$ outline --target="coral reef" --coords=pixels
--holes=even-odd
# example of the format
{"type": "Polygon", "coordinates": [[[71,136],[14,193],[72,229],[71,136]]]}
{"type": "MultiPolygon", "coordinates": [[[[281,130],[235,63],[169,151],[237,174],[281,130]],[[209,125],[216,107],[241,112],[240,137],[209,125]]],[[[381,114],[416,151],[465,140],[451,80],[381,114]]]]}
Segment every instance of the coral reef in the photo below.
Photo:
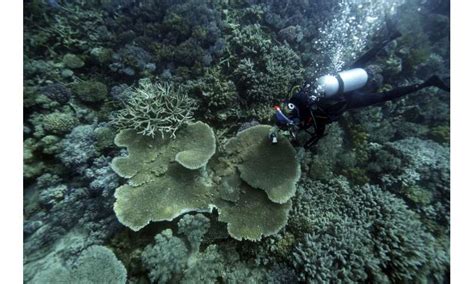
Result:
{"type": "MultiPolygon", "coordinates": [[[[346,113],[326,128],[326,134],[311,150],[293,146],[281,131],[276,146],[270,143],[267,136],[274,117],[272,106],[287,98],[302,82],[347,68],[359,56],[398,31],[403,35],[386,45],[366,64],[370,79],[364,91],[379,92],[424,81],[434,73],[445,79],[450,73],[449,1],[293,1],[242,0],[237,1],[161,0],[146,1],[124,0],[87,1],[32,0],[24,2],[24,145],[23,273],[25,283],[350,283],[443,283],[449,280],[450,188],[450,106],[449,93],[432,88],[386,103],[346,113]]],[[[296,138],[304,140],[309,134],[299,130],[296,138]]]]}

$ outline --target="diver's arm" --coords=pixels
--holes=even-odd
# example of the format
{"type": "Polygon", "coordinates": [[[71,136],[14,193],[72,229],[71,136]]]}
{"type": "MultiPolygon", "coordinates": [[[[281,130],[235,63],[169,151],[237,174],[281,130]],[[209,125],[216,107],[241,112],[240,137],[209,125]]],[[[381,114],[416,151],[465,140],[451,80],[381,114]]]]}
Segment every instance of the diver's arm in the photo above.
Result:
{"type": "Polygon", "coordinates": [[[273,144],[279,143],[278,142],[278,133],[280,129],[284,130],[288,130],[290,135],[292,139],[295,139],[295,135],[299,128],[298,129],[299,119],[296,117],[291,117],[291,118],[285,115],[281,110],[279,106],[275,106],[274,108],[276,112],[275,113],[275,119],[276,123],[275,124],[271,129],[268,136],[272,143],[273,144]]]}

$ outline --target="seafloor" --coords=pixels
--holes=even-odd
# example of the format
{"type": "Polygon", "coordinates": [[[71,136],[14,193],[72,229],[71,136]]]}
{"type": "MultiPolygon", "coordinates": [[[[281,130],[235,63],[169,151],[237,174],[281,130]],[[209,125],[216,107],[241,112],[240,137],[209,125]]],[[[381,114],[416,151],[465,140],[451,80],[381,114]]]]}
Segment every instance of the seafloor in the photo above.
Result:
{"type": "Polygon", "coordinates": [[[449,0],[143,0],[25,0],[24,7],[24,283],[442,283],[449,281],[450,179],[450,100],[449,93],[430,87],[402,98],[346,113],[326,128],[327,135],[308,151],[290,142],[282,132],[278,145],[271,145],[265,137],[273,124],[273,106],[293,93],[305,81],[343,70],[366,51],[397,30],[403,35],[387,44],[366,66],[376,74],[372,88],[380,92],[423,81],[435,73],[445,79],[450,73],[449,0]]]}

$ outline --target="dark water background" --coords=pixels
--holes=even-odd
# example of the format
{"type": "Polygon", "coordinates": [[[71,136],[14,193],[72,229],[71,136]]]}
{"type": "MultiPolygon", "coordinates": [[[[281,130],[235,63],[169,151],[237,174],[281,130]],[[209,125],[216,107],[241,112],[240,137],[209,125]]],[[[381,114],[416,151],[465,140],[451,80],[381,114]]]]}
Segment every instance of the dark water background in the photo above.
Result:
{"type": "MultiPolygon", "coordinates": [[[[112,159],[128,155],[125,148],[117,146],[113,139],[120,130],[131,127],[148,135],[171,136],[167,127],[162,133],[130,116],[127,107],[140,105],[139,114],[161,121],[176,114],[157,115],[165,108],[151,104],[155,97],[140,96],[140,90],[156,92],[158,86],[169,86],[187,115],[182,121],[202,121],[211,127],[216,139],[218,156],[226,160],[223,147],[240,129],[259,124],[272,124],[273,106],[306,80],[343,70],[366,51],[384,39],[395,29],[403,35],[387,45],[368,63],[377,76],[373,87],[380,91],[422,82],[435,73],[444,79],[450,75],[450,2],[443,0],[381,0],[365,1],[349,0],[225,1],[165,0],[145,1],[121,0],[87,1],[24,1],[24,282],[29,283],[167,283],[242,283],[425,282],[441,283],[449,281],[450,173],[449,161],[450,105],[449,93],[433,88],[427,88],[400,99],[344,114],[342,118],[328,127],[326,136],[311,150],[295,149],[301,174],[290,202],[277,232],[267,233],[258,241],[248,240],[245,224],[263,229],[272,217],[262,221],[258,216],[266,216],[263,207],[238,205],[232,218],[244,224],[240,232],[245,240],[238,240],[219,216],[219,210],[200,214],[193,211],[168,221],[154,222],[135,232],[114,212],[115,190],[130,181],[112,167],[112,159]]],[[[199,178],[217,177],[224,171],[216,156],[199,173],[199,178]]],[[[158,204],[157,208],[172,207],[184,197],[177,196],[166,204],[158,204]]],[[[182,179],[175,187],[184,189],[189,178],[182,179]]],[[[211,183],[224,188],[222,180],[212,179],[211,183]]],[[[174,151],[173,141],[167,151],[174,151]]],[[[272,179],[262,174],[261,180],[272,179]]],[[[247,191],[256,190],[247,184],[247,191]]],[[[139,212],[143,206],[133,206],[139,212]]]]}

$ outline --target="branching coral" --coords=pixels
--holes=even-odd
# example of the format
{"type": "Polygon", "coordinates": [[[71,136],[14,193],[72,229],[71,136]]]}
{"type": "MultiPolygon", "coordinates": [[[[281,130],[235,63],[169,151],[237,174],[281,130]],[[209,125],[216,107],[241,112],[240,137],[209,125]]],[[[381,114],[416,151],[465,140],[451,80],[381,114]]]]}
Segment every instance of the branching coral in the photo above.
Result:
{"type": "Polygon", "coordinates": [[[432,277],[438,280],[443,278],[443,268],[448,264],[448,252],[440,247],[431,234],[426,231],[422,224],[402,200],[376,186],[368,185],[351,188],[345,179],[334,179],[328,184],[306,180],[296,198],[295,206],[291,213],[292,224],[308,223],[307,231],[296,245],[292,257],[293,266],[302,272],[300,276],[300,280],[323,282],[363,282],[367,281],[382,282],[423,282],[432,277]]]}
{"type": "Polygon", "coordinates": [[[244,57],[238,64],[233,72],[233,76],[238,79],[238,86],[243,96],[248,103],[259,102],[269,102],[275,99],[281,99],[286,97],[293,85],[301,82],[303,70],[301,65],[299,56],[287,45],[268,47],[263,53],[253,57],[244,57]]]}
{"type": "Polygon", "coordinates": [[[155,244],[147,246],[142,254],[142,261],[149,272],[149,276],[152,281],[160,283],[164,283],[170,281],[179,281],[179,283],[215,283],[224,268],[223,258],[215,245],[208,246],[203,252],[199,251],[202,237],[207,231],[209,227],[209,219],[201,214],[195,215],[186,215],[178,224],[180,234],[187,237],[190,247],[187,246],[186,241],[179,237],[173,235],[172,231],[168,229],[155,236],[155,244]]]}
{"type": "Polygon", "coordinates": [[[187,96],[181,89],[177,89],[172,85],[165,85],[153,83],[149,80],[141,80],[138,88],[134,89],[123,109],[119,110],[113,119],[112,123],[120,129],[134,129],[137,133],[148,136],[153,137],[158,134],[163,138],[167,137],[176,138],[175,134],[178,129],[192,119],[193,112],[196,108],[194,100],[187,96]]]}
{"type": "Polygon", "coordinates": [[[171,280],[175,274],[177,274],[184,270],[186,266],[187,257],[188,253],[185,242],[179,238],[174,237],[171,230],[168,229],[155,236],[155,244],[146,247],[142,254],[142,260],[145,266],[149,271],[148,275],[152,281],[160,283],[165,283],[171,280]]]}

